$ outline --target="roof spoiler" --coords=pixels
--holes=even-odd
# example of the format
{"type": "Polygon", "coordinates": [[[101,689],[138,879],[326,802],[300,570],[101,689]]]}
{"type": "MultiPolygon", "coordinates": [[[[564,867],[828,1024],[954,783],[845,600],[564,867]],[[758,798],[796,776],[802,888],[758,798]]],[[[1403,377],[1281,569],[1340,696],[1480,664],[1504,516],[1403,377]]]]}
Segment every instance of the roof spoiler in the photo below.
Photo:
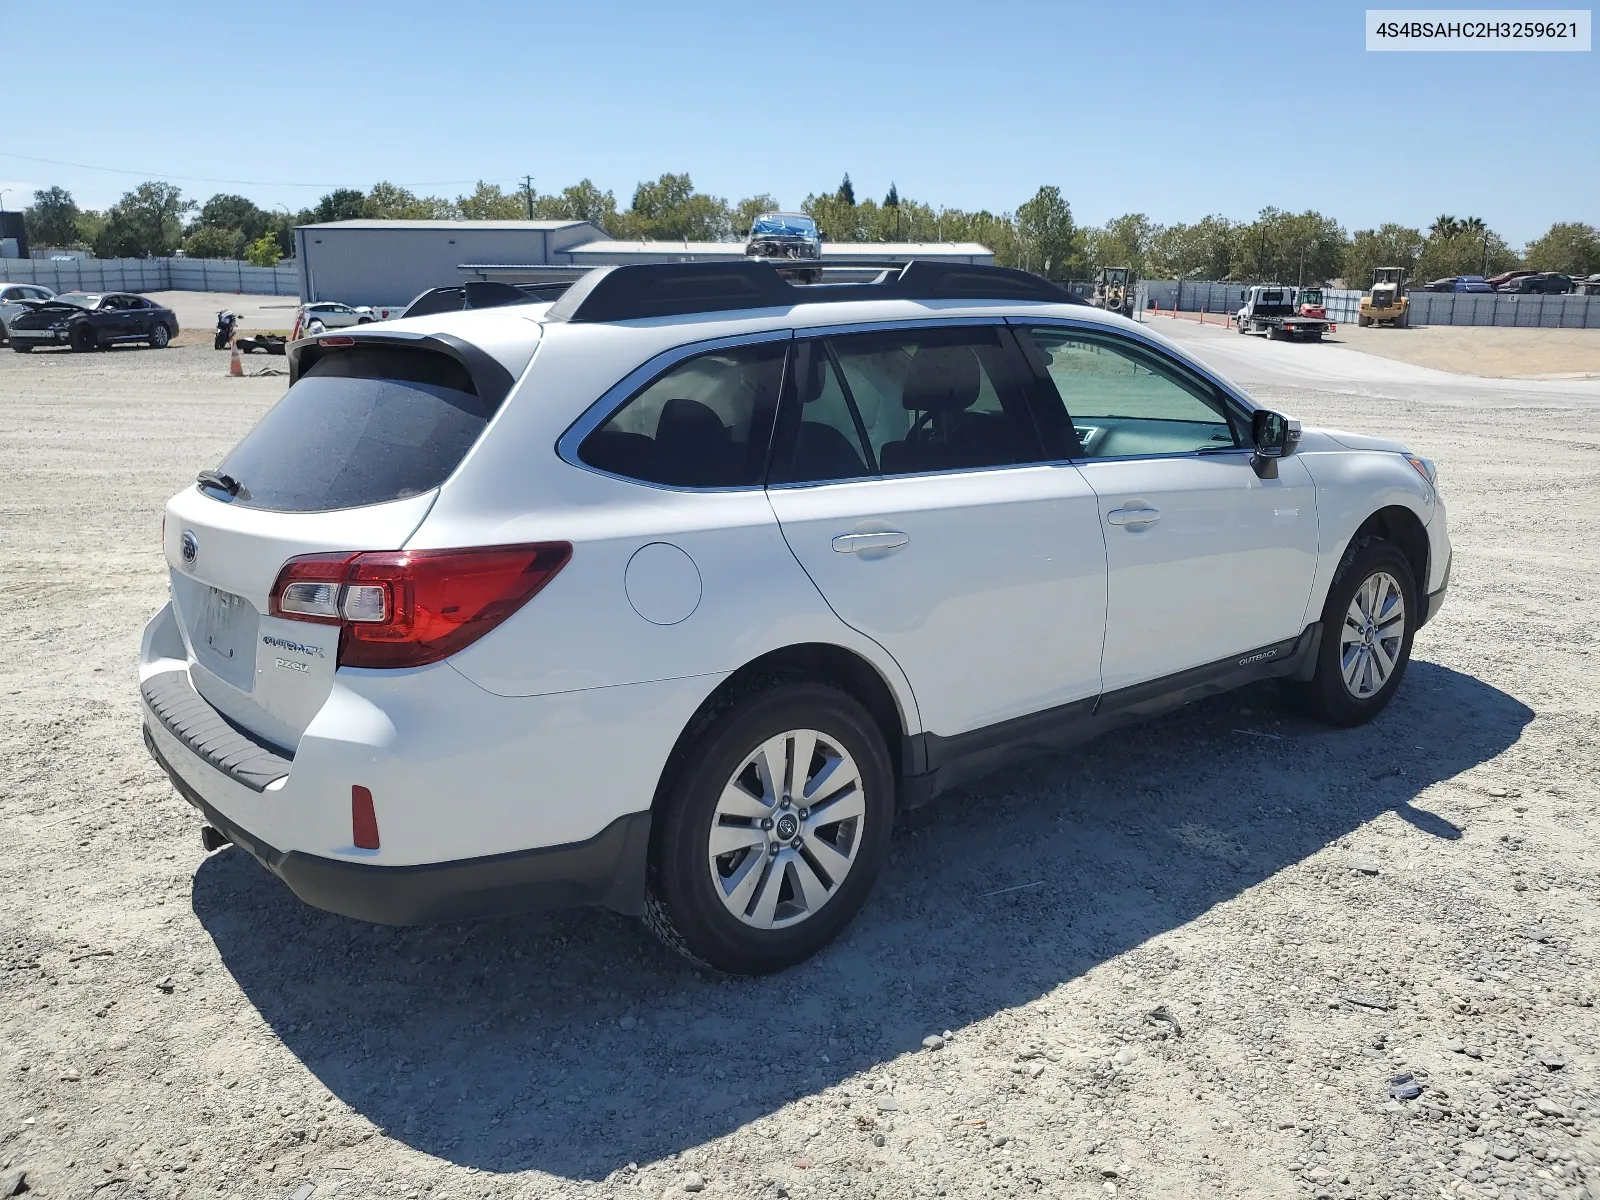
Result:
{"type": "Polygon", "coordinates": [[[599,267],[573,283],[547,313],[547,321],[610,322],[646,318],[869,299],[1029,301],[1062,304],[1086,304],[1058,284],[1015,268],[925,260],[823,264],[815,260],[784,260],[781,268],[771,260],[650,264],[599,267]],[[785,278],[785,272],[859,271],[881,266],[884,270],[873,283],[801,283],[785,278]]]}

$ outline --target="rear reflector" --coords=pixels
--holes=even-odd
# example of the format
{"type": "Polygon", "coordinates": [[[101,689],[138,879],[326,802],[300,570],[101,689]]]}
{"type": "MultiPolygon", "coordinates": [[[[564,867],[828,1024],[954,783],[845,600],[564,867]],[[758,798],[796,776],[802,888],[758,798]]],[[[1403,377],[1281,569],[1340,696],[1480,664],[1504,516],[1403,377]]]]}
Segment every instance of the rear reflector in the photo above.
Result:
{"type": "Polygon", "coordinates": [[[294,558],[284,565],[269,597],[269,614],[281,618],[342,625],[337,663],[344,667],[393,668],[420,666],[446,658],[479,639],[527,603],[565,566],[572,553],[568,542],[463,549],[321,554],[294,558]]]}
{"type": "Polygon", "coordinates": [[[353,785],[351,802],[352,810],[352,834],[354,845],[359,848],[376,850],[380,848],[380,841],[373,800],[370,789],[359,785],[353,785]]]}

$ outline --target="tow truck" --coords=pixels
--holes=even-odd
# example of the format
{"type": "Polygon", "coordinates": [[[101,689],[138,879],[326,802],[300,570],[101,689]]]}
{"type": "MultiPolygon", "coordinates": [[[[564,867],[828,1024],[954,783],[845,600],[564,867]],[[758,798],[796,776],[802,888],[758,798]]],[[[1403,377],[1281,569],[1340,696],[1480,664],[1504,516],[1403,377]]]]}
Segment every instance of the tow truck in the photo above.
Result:
{"type": "Polygon", "coordinates": [[[1332,331],[1335,327],[1324,318],[1297,315],[1296,289],[1286,284],[1253,285],[1241,292],[1242,306],[1234,317],[1239,334],[1264,333],[1269,340],[1294,339],[1320,341],[1324,333],[1332,331]]]}

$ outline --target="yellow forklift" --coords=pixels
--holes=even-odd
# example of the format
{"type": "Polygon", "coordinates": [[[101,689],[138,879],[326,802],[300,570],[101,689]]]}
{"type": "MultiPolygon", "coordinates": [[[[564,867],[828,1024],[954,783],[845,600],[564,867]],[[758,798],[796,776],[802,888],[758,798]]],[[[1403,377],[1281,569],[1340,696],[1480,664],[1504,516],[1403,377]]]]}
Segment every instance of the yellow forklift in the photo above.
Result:
{"type": "Polygon", "coordinates": [[[1404,293],[1404,269],[1399,267],[1379,267],[1374,270],[1374,280],[1370,291],[1361,298],[1357,324],[1362,327],[1384,324],[1400,327],[1409,326],[1409,299],[1404,293]]]}
{"type": "Polygon", "coordinates": [[[1135,301],[1130,267],[1102,267],[1097,270],[1091,300],[1092,305],[1131,317],[1135,301]]]}

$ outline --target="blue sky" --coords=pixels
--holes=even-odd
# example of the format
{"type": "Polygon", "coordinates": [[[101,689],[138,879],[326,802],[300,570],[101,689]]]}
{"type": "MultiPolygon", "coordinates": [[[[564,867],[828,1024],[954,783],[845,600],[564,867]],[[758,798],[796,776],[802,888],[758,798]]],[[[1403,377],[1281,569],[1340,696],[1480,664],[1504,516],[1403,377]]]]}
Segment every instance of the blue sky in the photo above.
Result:
{"type": "Polygon", "coordinates": [[[1138,210],[1161,222],[1314,207],[1357,229],[1390,219],[1424,227],[1439,212],[1481,216],[1517,246],[1560,219],[1600,223],[1600,63],[1590,54],[1367,54],[1361,6],[1336,3],[1148,4],[803,2],[550,4],[386,3],[293,5],[301,20],[270,20],[266,10],[158,3],[89,37],[63,37],[54,4],[6,4],[12,110],[0,139],[0,186],[7,209],[24,206],[33,187],[61,183],[85,206],[102,207],[145,176],[168,178],[199,199],[224,190],[298,210],[339,182],[364,188],[379,178],[453,197],[481,176],[509,187],[525,172],[546,192],[588,175],[626,204],[638,179],[687,170],[699,189],[734,199],[767,190],[789,207],[851,174],[859,196],[881,197],[893,180],[903,195],[948,206],[1010,210],[1045,182],[1060,186],[1083,224],[1138,210]],[[17,156],[131,170],[129,175],[39,162],[17,156]]]}

